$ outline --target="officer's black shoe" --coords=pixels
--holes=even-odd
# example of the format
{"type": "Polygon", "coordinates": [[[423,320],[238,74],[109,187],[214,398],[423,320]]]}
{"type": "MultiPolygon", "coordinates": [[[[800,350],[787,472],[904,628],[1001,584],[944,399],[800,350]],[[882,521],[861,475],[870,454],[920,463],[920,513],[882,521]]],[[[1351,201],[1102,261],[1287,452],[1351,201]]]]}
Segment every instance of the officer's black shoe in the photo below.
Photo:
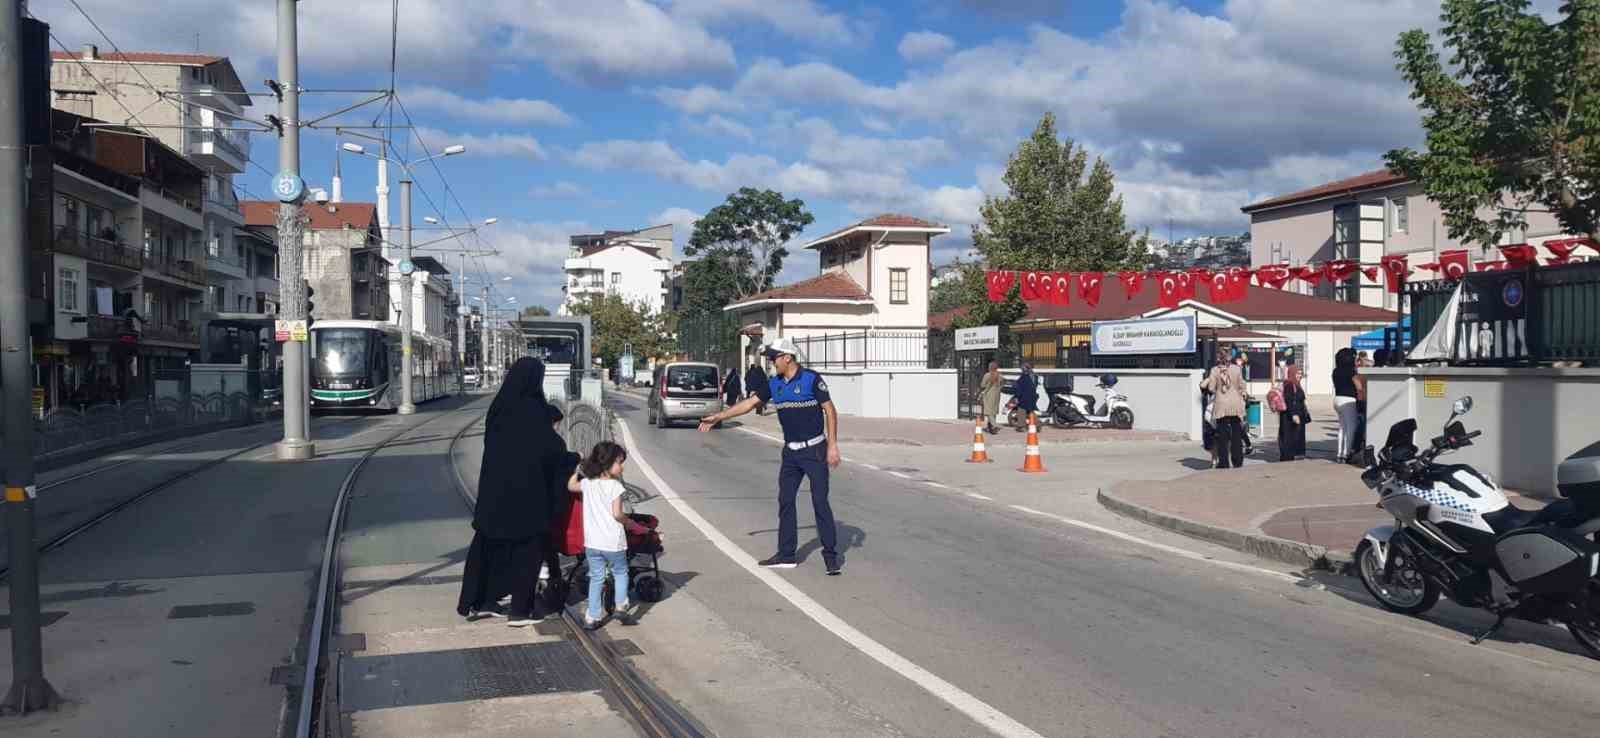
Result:
{"type": "Polygon", "coordinates": [[[796,568],[797,563],[794,557],[786,557],[776,554],[768,558],[760,561],[758,565],[768,568],[789,569],[796,568]]]}
{"type": "Polygon", "coordinates": [[[842,572],[841,567],[841,563],[837,557],[825,557],[825,562],[826,574],[829,576],[839,576],[842,572]]]}

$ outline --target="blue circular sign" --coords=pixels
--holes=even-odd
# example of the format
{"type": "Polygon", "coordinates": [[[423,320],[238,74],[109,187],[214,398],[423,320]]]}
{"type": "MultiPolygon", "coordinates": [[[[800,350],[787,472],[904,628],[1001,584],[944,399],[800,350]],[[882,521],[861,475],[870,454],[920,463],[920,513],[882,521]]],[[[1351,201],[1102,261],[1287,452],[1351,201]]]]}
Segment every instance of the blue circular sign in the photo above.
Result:
{"type": "Polygon", "coordinates": [[[399,272],[403,275],[409,275],[413,273],[415,269],[414,263],[409,260],[403,260],[399,262],[398,267],[399,272]]]}
{"type": "Polygon", "coordinates": [[[297,201],[303,196],[305,189],[304,181],[295,174],[288,172],[281,172],[273,179],[272,188],[275,195],[281,202],[287,203],[297,201]]]}
{"type": "Polygon", "coordinates": [[[1511,307],[1518,307],[1523,300],[1524,296],[1524,288],[1520,279],[1508,279],[1502,289],[1502,297],[1506,306],[1511,307]]]}

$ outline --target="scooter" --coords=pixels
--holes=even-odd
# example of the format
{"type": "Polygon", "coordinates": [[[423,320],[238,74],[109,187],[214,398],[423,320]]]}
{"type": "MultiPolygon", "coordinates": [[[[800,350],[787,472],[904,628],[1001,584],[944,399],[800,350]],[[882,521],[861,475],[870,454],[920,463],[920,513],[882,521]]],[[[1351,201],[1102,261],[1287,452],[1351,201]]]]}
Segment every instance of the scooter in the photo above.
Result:
{"type": "Polygon", "coordinates": [[[1111,374],[1100,375],[1097,387],[1105,392],[1105,401],[1097,410],[1094,396],[1069,392],[1052,393],[1049,414],[1056,425],[1067,427],[1078,425],[1088,425],[1096,427],[1108,426],[1121,429],[1133,428],[1134,414],[1128,401],[1128,397],[1115,389],[1117,378],[1111,374]]]}

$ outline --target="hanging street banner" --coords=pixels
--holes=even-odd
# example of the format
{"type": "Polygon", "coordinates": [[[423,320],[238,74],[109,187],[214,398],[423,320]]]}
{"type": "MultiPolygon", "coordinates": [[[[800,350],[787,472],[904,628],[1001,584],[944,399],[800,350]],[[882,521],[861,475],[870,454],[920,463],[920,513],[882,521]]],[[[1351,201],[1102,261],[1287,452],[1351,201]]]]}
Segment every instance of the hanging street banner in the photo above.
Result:
{"type": "Polygon", "coordinates": [[[987,350],[999,349],[999,331],[998,326],[990,325],[971,328],[959,329],[955,330],[955,347],[956,351],[987,350]]]}
{"type": "Polygon", "coordinates": [[[1093,322],[1091,330],[1091,354],[1098,355],[1176,354],[1193,353],[1196,349],[1196,317],[1191,315],[1134,320],[1093,322]]]}

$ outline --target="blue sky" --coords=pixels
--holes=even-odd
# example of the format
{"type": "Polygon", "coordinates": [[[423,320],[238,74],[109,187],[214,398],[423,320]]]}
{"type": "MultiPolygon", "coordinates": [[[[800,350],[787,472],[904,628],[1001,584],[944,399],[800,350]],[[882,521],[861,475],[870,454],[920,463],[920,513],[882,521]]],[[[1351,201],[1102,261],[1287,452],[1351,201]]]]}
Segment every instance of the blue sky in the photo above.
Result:
{"type": "MultiPolygon", "coordinates": [[[[1385,148],[1419,143],[1416,111],[1392,65],[1393,40],[1405,28],[1437,26],[1438,3],[1406,0],[1230,0],[1226,2],[979,0],[840,2],[828,0],[400,0],[397,90],[421,137],[434,147],[464,142],[469,152],[438,163],[456,197],[450,198],[431,166],[418,171],[417,183],[455,225],[472,218],[499,217],[480,237],[500,254],[475,261],[471,269],[514,276],[507,289],[528,304],[555,304],[567,233],[674,222],[681,243],[694,219],[740,186],[770,187],[805,200],[816,218],[812,236],[880,212],[901,212],[950,224],[954,233],[935,242],[941,264],[970,246],[969,230],[984,197],[1005,192],[1000,177],[1007,155],[1047,110],[1057,114],[1061,131],[1114,163],[1131,225],[1177,235],[1244,231],[1249,225],[1237,209],[1253,200],[1376,168],[1385,148]]],[[[229,56],[252,91],[273,75],[274,0],[79,1],[123,50],[202,52],[229,56]]],[[[383,88],[388,84],[390,0],[304,0],[301,4],[302,84],[308,88],[383,88]]],[[[70,47],[105,42],[67,0],[34,0],[29,6],[70,47]]],[[[308,131],[303,139],[305,179],[327,187],[337,141],[329,131],[308,131]]],[[[258,134],[252,156],[260,164],[239,181],[259,197],[277,163],[275,140],[258,134]]],[[[345,199],[372,200],[374,162],[345,156],[345,199]]],[[[307,112],[329,112],[359,99],[351,95],[307,95],[307,112]]],[[[816,261],[792,256],[785,279],[812,276],[816,261]]],[[[420,154],[416,140],[396,130],[401,153],[420,154]]],[[[416,216],[435,214],[419,195],[416,216]]],[[[276,112],[261,101],[253,114],[276,112]]]]}

